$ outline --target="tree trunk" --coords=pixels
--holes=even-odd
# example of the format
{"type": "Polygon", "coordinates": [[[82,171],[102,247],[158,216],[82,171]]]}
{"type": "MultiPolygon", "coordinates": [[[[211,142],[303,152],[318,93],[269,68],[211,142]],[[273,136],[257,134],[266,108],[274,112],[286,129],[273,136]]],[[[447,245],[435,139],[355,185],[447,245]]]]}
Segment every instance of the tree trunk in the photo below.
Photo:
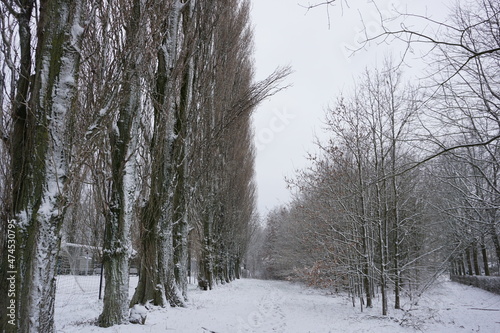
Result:
{"type": "Polygon", "coordinates": [[[139,92],[139,86],[137,81],[126,94],[130,97],[131,105],[127,106],[121,110],[117,126],[119,131],[112,134],[111,140],[112,144],[112,178],[111,197],[109,205],[109,210],[106,216],[103,257],[104,274],[106,282],[104,296],[104,306],[103,311],[99,318],[100,327],[107,327],[125,322],[128,314],[129,261],[131,253],[130,232],[134,211],[135,179],[135,159],[134,152],[136,148],[137,126],[138,126],[136,117],[140,104],[140,96],[130,96],[139,92]]]}
{"type": "Polygon", "coordinates": [[[160,279],[158,272],[160,260],[158,246],[160,243],[159,238],[158,221],[160,217],[155,218],[155,214],[154,210],[158,210],[154,201],[150,201],[142,208],[140,222],[141,227],[140,242],[141,246],[139,250],[141,261],[140,267],[139,282],[134,294],[131,300],[130,307],[136,304],[145,304],[149,301],[158,306],[164,306],[164,292],[161,286],[165,283],[160,279]]]}
{"type": "Polygon", "coordinates": [[[111,152],[111,173],[112,181],[109,208],[106,217],[103,252],[103,263],[105,280],[104,301],[103,311],[99,317],[99,324],[102,328],[127,322],[128,317],[129,259],[132,250],[130,242],[130,229],[134,215],[135,184],[136,180],[135,153],[138,137],[138,117],[141,106],[141,92],[139,72],[140,64],[140,36],[142,32],[140,27],[143,11],[141,0],[134,0],[129,22],[127,39],[125,45],[126,54],[124,75],[120,97],[118,120],[110,134],[111,152]]]}
{"type": "MultiPolygon", "coordinates": [[[[392,218],[394,219],[393,228],[393,238],[394,254],[393,261],[395,302],[394,307],[396,309],[401,309],[400,300],[401,283],[400,260],[400,239],[399,232],[401,227],[400,222],[399,195],[397,183],[397,176],[396,159],[397,157],[396,150],[398,142],[395,131],[396,131],[396,125],[395,116],[396,110],[393,104],[393,96],[391,96],[391,110],[390,114],[391,124],[391,137],[392,141],[391,154],[391,174],[392,208],[392,218]]],[[[392,85],[392,75],[389,79],[392,85]]]]}
{"type": "Polygon", "coordinates": [[[474,271],[475,275],[481,275],[481,272],[479,266],[478,252],[477,248],[477,244],[475,241],[472,245],[472,251],[473,261],[474,271]]]}
{"type": "Polygon", "coordinates": [[[383,248],[384,241],[384,237],[382,225],[382,222],[379,222],[379,231],[378,229],[379,237],[379,255],[381,259],[380,272],[380,282],[382,302],[382,313],[383,315],[387,315],[387,307],[388,309],[387,301],[386,280],[385,263],[386,259],[385,258],[385,252],[383,248]]]}
{"type": "MultiPolygon", "coordinates": [[[[29,193],[29,178],[32,160],[33,148],[28,142],[34,133],[34,112],[28,112],[28,98],[30,90],[30,80],[32,68],[32,39],[30,23],[35,0],[24,2],[25,11],[17,16],[20,55],[19,64],[19,78],[17,79],[15,97],[12,108],[12,130],[10,144],[11,167],[10,174],[12,184],[11,203],[14,207],[3,207],[6,220],[2,220],[3,227],[2,231],[3,245],[0,266],[0,279],[6,283],[0,283],[0,290],[2,297],[0,297],[0,309],[8,309],[5,314],[0,317],[0,332],[20,332],[20,325],[19,316],[10,313],[14,312],[18,314],[21,308],[19,304],[22,294],[18,293],[14,299],[16,303],[13,310],[11,305],[12,295],[9,291],[12,284],[18,291],[21,284],[18,277],[22,278],[25,274],[20,275],[21,256],[20,242],[26,234],[22,235],[18,227],[17,222],[13,217],[26,209],[29,193]],[[12,257],[16,258],[9,263],[12,257]],[[10,281],[15,281],[14,285],[10,281]]],[[[6,189],[8,184],[4,184],[6,189]]]]}
{"type": "Polygon", "coordinates": [[[457,264],[456,260],[452,260],[454,261],[451,261],[451,266],[450,275],[458,275],[458,271],[457,264]]]}
{"type": "Polygon", "coordinates": [[[356,147],[357,151],[357,173],[359,188],[359,201],[360,209],[359,209],[361,220],[361,235],[363,263],[363,286],[365,291],[366,297],[366,307],[372,307],[372,294],[370,282],[369,278],[370,270],[370,259],[368,246],[369,246],[368,232],[367,230],[368,226],[365,197],[364,192],[366,190],[363,178],[364,176],[364,172],[362,163],[362,151],[360,147],[359,138],[357,138],[357,143],[356,147]]]}
{"type": "Polygon", "coordinates": [[[471,260],[470,248],[467,248],[465,251],[467,266],[468,272],[467,270],[467,275],[473,275],[472,261],[471,260]]]}
{"type": "Polygon", "coordinates": [[[213,216],[213,212],[207,212],[204,218],[203,227],[203,233],[202,240],[203,240],[201,257],[200,264],[200,275],[198,279],[205,282],[210,290],[213,288],[214,276],[214,256],[212,242],[212,234],[213,216]]]}
{"type": "Polygon", "coordinates": [[[21,75],[14,105],[12,143],[13,215],[17,229],[15,263],[2,261],[2,273],[15,280],[16,292],[9,301],[14,302],[16,309],[14,318],[8,318],[3,315],[1,319],[1,330],[25,332],[54,332],[54,311],[56,263],[60,245],[60,231],[66,208],[66,193],[68,181],[69,151],[67,127],[73,112],[77,112],[74,107],[80,57],[78,50],[83,29],[79,25],[82,14],[82,1],[69,1],[59,0],[45,3],[39,8],[37,32],[37,45],[35,57],[35,75],[29,87],[25,75],[30,72],[31,62],[26,57],[31,57],[29,25],[34,2],[26,1],[23,14],[18,18],[21,48],[21,75]]]}
{"type": "Polygon", "coordinates": [[[370,282],[370,272],[369,265],[370,265],[368,249],[368,237],[365,226],[363,226],[363,241],[362,239],[363,247],[363,285],[366,297],[366,307],[372,307],[372,294],[370,282]]]}
{"type": "MultiPolygon", "coordinates": [[[[181,293],[184,300],[187,300],[188,243],[188,234],[189,230],[188,217],[188,199],[189,193],[186,179],[188,171],[187,169],[188,137],[188,114],[191,107],[193,76],[193,60],[187,56],[184,60],[184,67],[180,92],[180,101],[175,113],[174,139],[172,154],[173,174],[174,184],[172,205],[173,241],[174,258],[173,267],[177,286],[181,293]]],[[[190,3],[188,12],[183,17],[183,24],[184,34],[189,36],[189,26],[192,13],[192,3],[190,3]]]]}
{"type": "Polygon", "coordinates": [[[141,272],[138,285],[130,304],[143,303],[153,299],[155,305],[164,306],[168,304],[175,306],[183,305],[183,298],[178,296],[174,270],[174,232],[172,223],[175,210],[175,205],[171,202],[175,185],[174,178],[175,164],[173,151],[176,139],[174,134],[175,118],[177,81],[174,71],[178,65],[178,36],[181,12],[183,7],[182,1],[176,0],[166,9],[167,17],[163,26],[167,31],[158,52],[157,57],[158,61],[154,99],[154,131],[151,152],[152,174],[151,190],[140,222],[142,231],[141,242],[141,272]]]}
{"type": "Polygon", "coordinates": [[[234,275],[235,279],[240,279],[241,277],[241,256],[238,250],[238,253],[234,262],[234,275]]]}
{"type": "Polygon", "coordinates": [[[459,258],[459,265],[460,271],[460,275],[467,275],[466,269],[465,267],[463,254],[461,254],[459,258]]]}
{"type": "Polygon", "coordinates": [[[485,274],[485,276],[490,276],[489,265],[487,254],[487,250],[484,237],[482,237],[481,242],[481,252],[483,261],[483,265],[485,274]]]}
{"type": "Polygon", "coordinates": [[[496,226],[495,214],[493,211],[492,215],[491,213],[492,217],[490,220],[489,234],[492,241],[494,245],[497,262],[499,269],[499,273],[500,271],[500,239],[498,233],[497,235],[496,226]]]}
{"type": "Polygon", "coordinates": [[[171,219],[168,219],[165,228],[166,232],[165,233],[164,253],[165,259],[162,270],[165,275],[166,280],[164,286],[166,299],[172,307],[185,307],[184,298],[178,284],[176,279],[175,258],[174,240],[175,236],[174,233],[175,227],[173,224],[171,219]]]}

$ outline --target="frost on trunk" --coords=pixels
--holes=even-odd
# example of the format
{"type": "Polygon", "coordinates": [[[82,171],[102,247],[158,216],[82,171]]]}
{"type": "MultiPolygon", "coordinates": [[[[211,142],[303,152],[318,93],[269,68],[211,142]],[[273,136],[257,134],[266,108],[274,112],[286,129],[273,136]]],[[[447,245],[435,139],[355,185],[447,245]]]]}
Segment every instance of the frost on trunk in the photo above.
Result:
{"type": "MultiPolygon", "coordinates": [[[[201,255],[200,262],[200,271],[199,282],[203,281],[209,289],[213,289],[214,281],[215,277],[214,276],[215,261],[214,254],[214,246],[213,231],[215,210],[214,194],[210,194],[210,204],[207,206],[209,207],[205,213],[203,219],[203,235],[201,255]]],[[[215,184],[215,180],[213,183],[215,184]]],[[[215,189],[215,185],[213,185],[215,189]]]]}
{"type": "Polygon", "coordinates": [[[16,126],[23,124],[22,130],[13,132],[13,146],[22,148],[12,151],[13,170],[23,169],[19,172],[13,171],[14,183],[13,193],[15,218],[18,227],[17,244],[17,280],[18,286],[16,295],[17,315],[16,327],[19,332],[54,332],[54,310],[56,265],[60,242],[60,231],[66,206],[65,193],[68,177],[69,153],[67,128],[75,110],[76,83],[79,64],[79,44],[83,30],[80,25],[82,1],[66,1],[60,0],[47,3],[40,8],[35,70],[36,73],[31,88],[31,97],[25,117],[16,118],[19,114],[15,115],[16,126]],[[16,161],[22,161],[22,166],[15,165],[16,161]]]}
{"type": "Polygon", "coordinates": [[[184,144],[185,134],[185,120],[182,114],[182,106],[177,114],[174,130],[175,135],[175,139],[172,151],[172,173],[173,177],[172,192],[172,199],[167,229],[166,246],[167,266],[166,296],[171,306],[184,306],[184,302],[187,298],[187,268],[188,232],[187,209],[185,182],[185,148],[184,144]]]}
{"type": "Polygon", "coordinates": [[[138,133],[138,118],[141,105],[141,90],[139,72],[140,59],[139,55],[141,50],[139,42],[141,33],[140,25],[142,14],[142,0],[135,0],[133,6],[127,31],[132,32],[127,36],[125,48],[131,54],[126,56],[125,68],[120,97],[118,119],[110,132],[111,158],[111,175],[112,181],[109,206],[106,218],[103,253],[103,259],[104,275],[106,283],[104,293],[104,307],[98,321],[101,327],[107,327],[117,324],[125,323],[128,316],[129,260],[131,252],[130,229],[134,213],[134,206],[136,186],[136,166],[135,152],[137,147],[138,133]]]}
{"type": "MultiPolygon", "coordinates": [[[[174,140],[172,149],[173,193],[171,222],[173,226],[173,266],[177,291],[175,298],[182,298],[187,301],[188,243],[188,232],[189,228],[188,219],[188,197],[187,180],[188,172],[187,168],[188,144],[188,114],[191,106],[194,65],[192,57],[185,57],[184,61],[179,106],[175,109],[174,140]]],[[[191,0],[189,10],[183,17],[184,35],[189,36],[190,24],[194,1],[191,0]]],[[[189,38],[188,45],[193,43],[189,38]]]]}
{"type": "Polygon", "coordinates": [[[109,210],[106,219],[106,224],[103,255],[104,274],[106,283],[104,293],[104,309],[99,318],[99,326],[106,327],[125,322],[128,316],[129,263],[129,258],[131,253],[130,232],[134,210],[135,188],[136,176],[134,151],[137,145],[137,121],[134,121],[140,101],[139,85],[131,85],[130,104],[120,115],[117,132],[128,133],[123,136],[115,132],[112,136],[119,142],[115,147],[112,159],[113,170],[112,174],[113,182],[111,190],[111,198],[109,210]]]}
{"type": "Polygon", "coordinates": [[[178,43],[181,14],[184,4],[180,1],[173,1],[169,8],[165,24],[167,31],[158,52],[158,63],[156,89],[154,98],[155,112],[153,142],[151,152],[152,165],[151,186],[150,195],[141,212],[141,267],[139,283],[131,302],[131,305],[138,303],[145,303],[152,299],[155,305],[165,306],[169,304],[173,306],[183,306],[183,291],[177,286],[174,269],[174,231],[172,222],[173,206],[171,201],[173,197],[173,180],[175,167],[173,157],[174,146],[177,140],[174,131],[175,120],[176,116],[173,112],[177,98],[177,84],[174,69],[178,64],[178,43]]]}

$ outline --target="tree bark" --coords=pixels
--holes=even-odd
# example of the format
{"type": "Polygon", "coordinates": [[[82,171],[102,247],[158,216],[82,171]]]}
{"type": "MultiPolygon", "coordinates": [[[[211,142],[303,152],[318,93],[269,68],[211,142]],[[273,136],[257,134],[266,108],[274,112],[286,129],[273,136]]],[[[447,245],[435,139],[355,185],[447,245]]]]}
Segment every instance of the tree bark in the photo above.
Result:
{"type": "Polygon", "coordinates": [[[483,261],[483,265],[485,274],[485,276],[490,276],[489,265],[489,263],[487,255],[487,250],[484,237],[482,237],[481,240],[481,252],[483,261]]]}
{"type": "Polygon", "coordinates": [[[467,275],[467,272],[465,267],[463,254],[461,254],[459,258],[459,265],[460,271],[460,275],[467,275]]]}
{"type": "Polygon", "coordinates": [[[470,248],[466,248],[465,252],[465,256],[467,264],[467,275],[473,275],[473,271],[471,257],[470,248]]]}
{"type": "Polygon", "coordinates": [[[178,68],[178,36],[183,5],[182,1],[176,0],[171,2],[166,6],[167,18],[162,26],[166,31],[157,54],[158,63],[156,76],[155,91],[153,98],[154,116],[154,125],[152,146],[150,151],[152,167],[151,181],[151,190],[141,216],[141,272],[138,285],[134,294],[130,305],[138,303],[144,304],[151,299],[155,305],[164,306],[168,304],[174,306],[183,305],[183,298],[178,296],[178,290],[175,283],[173,246],[174,232],[172,223],[173,205],[171,201],[173,194],[173,179],[175,167],[173,157],[173,152],[176,139],[174,134],[176,101],[176,91],[178,83],[175,72],[178,68]]]}
{"type": "Polygon", "coordinates": [[[495,249],[495,253],[499,270],[500,273],[500,240],[499,236],[497,232],[495,216],[496,216],[496,212],[491,212],[491,216],[489,224],[489,235],[493,243],[495,249]]]}
{"type": "Polygon", "coordinates": [[[118,120],[110,132],[111,156],[111,175],[112,181],[109,208],[106,214],[106,221],[103,251],[103,260],[104,274],[106,283],[104,291],[104,307],[98,321],[101,327],[108,327],[127,322],[128,316],[129,260],[132,249],[130,241],[130,228],[134,214],[134,205],[136,176],[135,163],[135,152],[137,144],[138,128],[138,117],[141,106],[141,92],[139,71],[141,46],[140,39],[142,32],[140,24],[143,15],[142,0],[134,0],[129,22],[127,29],[129,33],[126,38],[125,47],[126,53],[124,61],[125,68],[120,97],[118,120]]]}
{"type": "Polygon", "coordinates": [[[80,58],[79,47],[83,30],[80,25],[82,14],[82,1],[69,1],[59,0],[45,2],[40,6],[39,19],[37,28],[37,45],[35,57],[35,74],[30,83],[28,81],[31,63],[27,58],[30,51],[30,22],[34,1],[24,1],[25,10],[19,18],[21,53],[21,75],[14,105],[14,130],[12,134],[13,215],[17,226],[16,251],[16,267],[3,266],[2,271],[16,277],[16,295],[13,299],[16,306],[16,319],[10,323],[4,323],[5,315],[1,319],[1,328],[8,330],[13,329],[22,332],[54,332],[54,309],[56,264],[60,243],[60,231],[66,208],[66,191],[69,177],[68,170],[70,161],[67,128],[73,112],[77,112],[74,106],[80,58]]]}
{"type": "Polygon", "coordinates": [[[175,281],[180,292],[184,300],[187,300],[188,244],[189,223],[188,222],[188,209],[189,191],[187,187],[188,167],[187,157],[189,153],[188,146],[189,113],[191,108],[194,65],[191,55],[191,49],[195,43],[191,35],[191,24],[194,6],[194,0],[188,3],[183,13],[182,17],[183,33],[187,41],[185,52],[188,54],[182,59],[183,65],[183,69],[181,81],[179,104],[175,111],[174,138],[172,155],[174,185],[172,202],[173,244],[174,258],[173,267],[175,275],[175,281]]]}
{"type": "Polygon", "coordinates": [[[481,275],[481,272],[479,266],[478,252],[477,248],[477,244],[478,243],[474,242],[472,244],[472,252],[474,271],[475,275],[481,275]]]}

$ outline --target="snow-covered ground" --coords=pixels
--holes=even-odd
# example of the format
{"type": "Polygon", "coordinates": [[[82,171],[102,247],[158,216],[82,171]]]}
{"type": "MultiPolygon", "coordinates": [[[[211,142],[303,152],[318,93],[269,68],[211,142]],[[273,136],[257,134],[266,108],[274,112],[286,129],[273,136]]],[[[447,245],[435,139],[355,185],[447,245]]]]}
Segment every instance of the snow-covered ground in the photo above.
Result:
{"type": "MultiPolygon", "coordinates": [[[[57,332],[172,332],[201,333],[215,332],[220,333],[255,332],[317,333],[326,332],[500,332],[500,296],[472,287],[462,285],[444,280],[438,283],[425,295],[419,301],[417,306],[410,307],[408,303],[404,305],[405,311],[393,309],[387,317],[380,316],[380,304],[361,313],[359,307],[353,308],[350,299],[341,295],[329,295],[324,291],[308,288],[301,285],[284,282],[245,279],[221,286],[211,291],[201,291],[192,286],[189,295],[188,308],[156,308],[149,312],[145,325],[122,325],[104,329],[94,326],[93,323],[101,311],[102,303],[97,299],[96,280],[93,285],[90,280],[97,277],[86,277],[87,280],[77,280],[60,277],[56,302],[56,318],[57,332]],[[92,286],[92,293],[81,294],[87,285],[92,286]],[[70,281],[79,281],[76,285],[70,281]]],[[[135,286],[138,278],[131,278],[131,286],[135,286]]]]}

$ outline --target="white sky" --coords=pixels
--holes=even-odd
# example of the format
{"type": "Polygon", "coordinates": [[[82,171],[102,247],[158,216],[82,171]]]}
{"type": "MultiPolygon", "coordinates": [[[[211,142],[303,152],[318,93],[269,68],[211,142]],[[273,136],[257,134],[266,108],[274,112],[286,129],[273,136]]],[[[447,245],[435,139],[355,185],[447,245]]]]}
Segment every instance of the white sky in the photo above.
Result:
{"type": "MultiPolygon", "coordinates": [[[[309,11],[299,6],[321,1],[295,0],[252,0],[252,22],[254,26],[256,79],[261,80],[271,73],[276,67],[290,65],[294,72],[285,83],[294,85],[264,102],[259,107],[254,114],[255,140],[257,149],[256,166],[256,180],[258,187],[258,210],[262,217],[275,206],[289,201],[290,193],[287,189],[284,177],[293,177],[296,170],[307,166],[307,153],[315,150],[314,140],[316,135],[326,137],[322,130],[322,122],[325,108],[334,101],[341,91],[347,92],[353,81],[368,65],[382,61],[385,53],[395,53],[396,58],[400,52],[394,50],[394,45],[378,45],[374,44],[350,57],[346,47],[356,47],[363,39],[363,20],[372,33],[380,32],[380,16],[371,0],[350,1],[350,9],[344,4],[329,8],[329,20],[326,7],[319,7],[309,11]]],[[[378,0],[377,6],[382,14],[387,13],[396,6],[401,11],[423,14],[431,11],[434,19],[438,15],[448,12],[440,0],[378,0]]]]}

